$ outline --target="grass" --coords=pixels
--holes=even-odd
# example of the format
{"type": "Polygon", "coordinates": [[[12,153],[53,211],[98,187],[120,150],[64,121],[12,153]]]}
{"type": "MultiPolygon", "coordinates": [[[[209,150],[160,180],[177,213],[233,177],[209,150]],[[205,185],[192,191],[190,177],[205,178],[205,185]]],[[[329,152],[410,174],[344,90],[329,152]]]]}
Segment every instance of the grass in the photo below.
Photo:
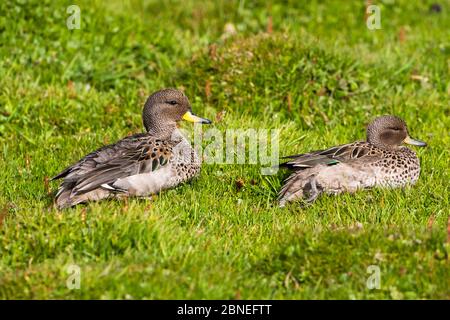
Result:
{"type": "Polygon", "coordinates": [[[450,276],[447,222],[449,215],[450,75],[450,2],[441,0],[442,12],[429,12],[432,1],[371,1],[381,7],[382,30],[369,31],[364,22],[364,1],[304,1],[272,2],[226,1],[213,2],[193,1],[77,1],[81,9],[81,30],[66,29],[67,1],[15,1],[1,2],[0,35],[0,182],[0,298],[5,299],[105,299],[270,299],[449,299],[450,276]],[[262,176],[258,165],[204,164],[201,176],[193,182],[162,193],[152,200],[106,201],[59,212],[52,207],[52,193],[58,186],[47,179],[87,153],[141,129],[141,109],[147,95],[167,85],[184,89],[198,114],[215,120],[214,127],[220,130],[247,128],[280,129],[280,156],[312,150],[364,138],[364,127],[374,116],[393,113],[407,120],[412,136],[427,141],[430,147],[418,150],[423,172],[416,186],[402,190],[371,190],[348,195],[322,197],[311,207],[291,205],[281,209],[276,206],[276,195],[287,172],[280,171],[276,176],[262,176]],[[82,269],[80,290],[67,289],[67,267],[73,263],[82,269]],[[366,286],[369,265],[380,267],[381,289],[370,290],[366,286]],[[226,23],[234,24],[235,34],[223,32],[226,23]]]}

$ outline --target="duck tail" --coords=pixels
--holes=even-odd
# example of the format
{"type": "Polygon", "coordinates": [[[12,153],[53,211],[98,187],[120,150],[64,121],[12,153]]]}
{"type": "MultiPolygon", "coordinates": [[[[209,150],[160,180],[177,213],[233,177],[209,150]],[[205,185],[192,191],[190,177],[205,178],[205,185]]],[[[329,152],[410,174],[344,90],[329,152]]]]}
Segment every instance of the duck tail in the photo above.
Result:
{"type": "Polygon", "coordinates": [[[110,192],[109,189],[99,188],[93,190],[85,193],[80,193],[74,192],[73,187],[64,183],[63,183],[57,193],[55,197],[55,203],[59,210],[75,206],[79,204],[84,203],[90,201],[96,201],[108,198],[115,197],[119,197],[116,192],[110,192]]]}
{"type": "Polygon", "coordinates": [[[286,203],[292,201],[296,199],[304,199],[308,203],[314,202],[317,197],[323,192],[323,188],[317,183],[316,175],[309,170],[301,170],[293,173],[285,180],[285,184],[281,190],[278,198],[280,207],[284,207],[286,203]],[[308,197],[305,199],[306,195],[308,197]]]}
{"type": "Polygon", "coordinates": [[[55,203],[58,209],[60,210],[74,206],[86,200],[83,196],[84,195],[80,195],[74,194],[73,189],[75,185],[75,183],[70,183],[66,181],[61,184],[61,185],[58,190],[57,194],[55,196],[55,203]]]}
{"type": "Polygon", "coordinates": [[[58,191],[57,195],[55,197],[55,203],[59,210],[64,209],[75,205],[75,203],[73,203],[73,199],[71,196],[71,190],[64,189],[62,186],[58,191]]]}

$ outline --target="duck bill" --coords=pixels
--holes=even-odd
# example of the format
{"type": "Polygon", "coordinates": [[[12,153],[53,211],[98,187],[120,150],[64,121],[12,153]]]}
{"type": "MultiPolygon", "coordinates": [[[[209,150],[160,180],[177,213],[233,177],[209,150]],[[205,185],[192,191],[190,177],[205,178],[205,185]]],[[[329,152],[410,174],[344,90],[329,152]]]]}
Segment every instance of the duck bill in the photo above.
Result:
{"type": "Polygon", "coordinates": [[[207,119],[196,116],[196,115],[189,111],[188,111],[183,115],[182,119],[187,121],[189,122],[207,124],[211,124],[211,121],[207,119]]]}
{"type": "Polygon", "coordinates": [[[403,142],[407,144],[413,145],[421,147],[424,147],[428,145],[424,142],[419,140],[413,139],[411,137],[407,136],[403,142]]]}

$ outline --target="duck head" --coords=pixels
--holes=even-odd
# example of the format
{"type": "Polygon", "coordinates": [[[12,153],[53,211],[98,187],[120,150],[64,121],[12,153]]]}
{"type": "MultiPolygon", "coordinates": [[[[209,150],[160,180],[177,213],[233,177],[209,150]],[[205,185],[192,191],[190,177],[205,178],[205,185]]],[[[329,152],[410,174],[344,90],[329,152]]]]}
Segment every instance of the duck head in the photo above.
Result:
{"type": "Polygon", "coordinates": [[[199,117],[192,113],[192,108],[188,99],[184,93],[176,89],[169,88],[158,91],[149,96],[144,106],[143,113],[143,121],[145,129],[150,133],[157,135],[169,135],[176,129],[176,125],[179,121],[184,120],[196,123],[209,124],[212,122],[207,119],[199,117]]]}
{"type": "Polygon", "coordinates": [[[376,118],[371,122],[367,128],[367,141],[371,143],[376,146],[384,148],[396,148],[404,143],[408,144],[422,147],[427,145],[425,142],[411,138],[409,135],[406,123],[400,118],[395,116],[389,115],[384,115],[376,118]]]}

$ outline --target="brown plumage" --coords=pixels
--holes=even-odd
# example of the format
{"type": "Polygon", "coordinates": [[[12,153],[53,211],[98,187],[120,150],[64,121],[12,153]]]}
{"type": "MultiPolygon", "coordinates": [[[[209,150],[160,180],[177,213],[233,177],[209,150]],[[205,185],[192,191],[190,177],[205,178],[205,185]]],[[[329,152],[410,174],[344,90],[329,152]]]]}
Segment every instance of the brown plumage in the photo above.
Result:
{"type": "Polygon", "coordinates": [[[280,165],[294,171],[286,180],[284,185],[279,194],[279,202],[282,207],[286,203],[300,198],[312,203],[322,192],[333,194],[344,192],[353,192],[360,189],[378,186],[387,187],[401,187],[407,184],[414,184],[418,179],[420,172],[420,163],[415,152],[401,145],[403,142],[420,146],[426,146],[424,142],[412,139],[409,136],[406,124],[402,119],[394,116],[383,116],[375,119],[367,128],[367,141],[360,141],[313,152],[285,157],[293,159],[280,165]]]}
{"type": "Polygon", "coordinates": [[[191,112],[191,106],[186,96],[180,91],[173,89],[164,89],[153,94],[148,98],[143,111],[143,121],[147,132],[127,137],[113,144],[101,148],[89,154],[73,165],[63,171],[51,180],[64,178],[55,197],[56,204],[60,208],[66,208],[83,202],[100,200],[105,198],[135,196],[147,196],[177,185],[194,177],[200,170],[200,160],[189,143],[181,134],[176,127],[176,123],[183,119],[194,122],[209,123],[211,121],[194,116],[191,112]]]}

